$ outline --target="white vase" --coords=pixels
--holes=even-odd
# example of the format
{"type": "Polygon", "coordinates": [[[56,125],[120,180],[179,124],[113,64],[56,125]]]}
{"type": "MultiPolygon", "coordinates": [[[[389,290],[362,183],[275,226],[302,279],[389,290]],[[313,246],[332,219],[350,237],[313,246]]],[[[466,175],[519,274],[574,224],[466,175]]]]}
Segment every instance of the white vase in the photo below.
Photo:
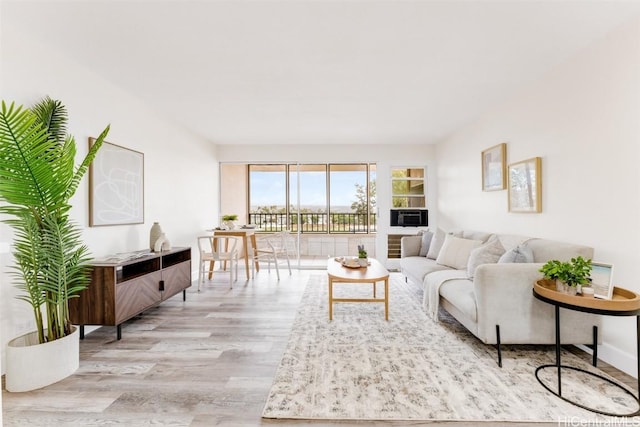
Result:
{"type": "Polygon", "coordinates": [[[364,267],[366,267],[368,264],[368,259],[366,258],[358,258],[358,262],[359,266],[364,267]]]}
{"type": "Polygon", "coordinates": [[[153,226],[151,227],[150,234],[150,248],[151,250],[155,250],[155,245],[157,240],[159,239],[163,232],[161,227],[159,223],[158,222],[154,222],[153,226]]]}
{"type": "Polygon", "coordinates": [[[226,230],[234,230],[236,227],[235,221],[231,220],[227,220],[222,223],[226,230]]]}
{"type": "Polygon", "coordinates": [[[31,332],[13,339],[7,344],[6,353],[6,390],[12,392],[23,392],[41,388],[59,381],[73,374],[79,368],[79,329],[73,325],[73,332],[65,337],[39,345],[37,332],[31,332]]]}
{"type": "Polygon", "coordinates": [[[153,249],[154,253],[155,252],[167,251],[171,249],[170,241],[167,238],[165,233],[162,233],[158,239],[157,239],[153,249]]]}

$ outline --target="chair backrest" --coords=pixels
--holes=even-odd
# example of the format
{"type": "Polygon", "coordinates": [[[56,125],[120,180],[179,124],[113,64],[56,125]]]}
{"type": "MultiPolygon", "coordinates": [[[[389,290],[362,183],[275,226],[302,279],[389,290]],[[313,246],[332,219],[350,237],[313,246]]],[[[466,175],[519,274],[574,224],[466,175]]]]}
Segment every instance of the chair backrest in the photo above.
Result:
{"type": "Polygon", "coordinates": [[[296,249],[295,242],[292,235],[289,231],[282,231],[278,232],[267,238],[267,240],[272,248],[279,253],[286,253],[291,255],[297,253],[296,249]]]}
{"type": "Polygon", "coordinates": [[[212,259],[217,259],[221,256],[224,256],[232,254],[237,251],[237,244],[240,239],[235,236],[198,236],[198,246],[201,256],[214,258],[212,259]]]}

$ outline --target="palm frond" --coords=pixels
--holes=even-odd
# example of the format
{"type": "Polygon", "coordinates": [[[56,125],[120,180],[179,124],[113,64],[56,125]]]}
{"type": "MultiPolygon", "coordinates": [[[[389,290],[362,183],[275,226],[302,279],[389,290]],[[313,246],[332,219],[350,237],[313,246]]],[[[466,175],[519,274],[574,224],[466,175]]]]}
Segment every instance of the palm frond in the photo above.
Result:
{"type": "Polygon", "coordinates": [[[87,171],[91,163],[95,158],[99,150],[103,144],[106,137],[110,129],[110,125],[108,125],[94,142],[90,148],[82,163],[78,167],[73,177],[69,183],[67,190],[67,197],[70,198],[70,195],[74,194],[82,178],[87,171]]]}
{"type": "Polygon", "coordinates": [[[34,112],[53,139],[61,145],[65,139],[67,134],[66,126],[68,121],[68,114],[65,106],[58,100],[52,100],[48,95],[30,109],[34,112]]]}
{"type": "Polygon", "coordinates": [[[15,108],[13,102],[8,108],[3,101],[0,113],[0,198],[10,204],[19,206],[32,207],[38,216],[46,214],[46,210],[59,207],[55,191],[56,187],[52,165],[56,160],[55,143],[48,139],[48,134],[31,111],[19,108],[15,108]]]}

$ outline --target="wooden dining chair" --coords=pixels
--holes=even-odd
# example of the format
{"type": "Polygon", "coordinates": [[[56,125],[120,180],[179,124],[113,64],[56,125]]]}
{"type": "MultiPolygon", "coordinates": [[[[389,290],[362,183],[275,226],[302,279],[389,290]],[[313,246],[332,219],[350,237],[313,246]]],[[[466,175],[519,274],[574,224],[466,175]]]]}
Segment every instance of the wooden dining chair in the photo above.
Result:
{"type": "Polygon", "coordinates": [[[282,231],[263,238],[258,241],[258,247],[255,252],[255,259],[259,262],[263,261],[267,263],[268,270],[270,273],[271,264],[273,263],[276,271],[277,279],[280,280],[279,267],[279,263],[286,260],[287,265],[290,275],[292,274],[290,262],[290,254],[292,254],[294,250],[289,231],[282,231]]]}
{"type": "Polygon", "coordinates": [[[198,291],[200,291],[201,284],[203,283],[206,271],[205,269],[208,262],[209,264],[209,270],[212,272],[216,261],[223,263],[230,262],[229,275],[229,284],[232,289],[233,282],[238,280],[238,264],[239,256],[237,247],[240,238],[233,236],[202,236],[198,237],[198,245],[200,256],[199,263],[198,286],[198,291]],[[234,268],[235,269],[235,281],[234,279],[234,268]]]}

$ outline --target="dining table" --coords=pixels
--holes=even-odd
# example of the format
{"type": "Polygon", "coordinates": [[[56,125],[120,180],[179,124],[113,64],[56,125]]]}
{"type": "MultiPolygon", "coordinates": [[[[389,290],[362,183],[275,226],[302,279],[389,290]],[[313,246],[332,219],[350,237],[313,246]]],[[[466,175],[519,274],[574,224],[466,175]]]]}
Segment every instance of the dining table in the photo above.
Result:
{"type": "MultiPolygon", "coordinates": [[[[250,279],[250,274],[249,270],[250,264],[250,259],[253,259],[255,267],[255,271],[259,272],[259,262],[253,256],[256,252],[257,248],[256,235],[256,230],[253,228],[246,228],[241,227],[233,229],[220,229],[218,228],[206,230],[209,232],[213,232],[214,240],[214,244],[217,244],[216,237],[230,236],[242,238],[243,252],[245,264],[245,269],[247,280],[250,279]],[[252,252],[249,251],[249,244],[251,244],[252,252]]],[[[209,279],[211,279],[213,274],[213,263],[211,263],[209,270],[209,279]]]]}

